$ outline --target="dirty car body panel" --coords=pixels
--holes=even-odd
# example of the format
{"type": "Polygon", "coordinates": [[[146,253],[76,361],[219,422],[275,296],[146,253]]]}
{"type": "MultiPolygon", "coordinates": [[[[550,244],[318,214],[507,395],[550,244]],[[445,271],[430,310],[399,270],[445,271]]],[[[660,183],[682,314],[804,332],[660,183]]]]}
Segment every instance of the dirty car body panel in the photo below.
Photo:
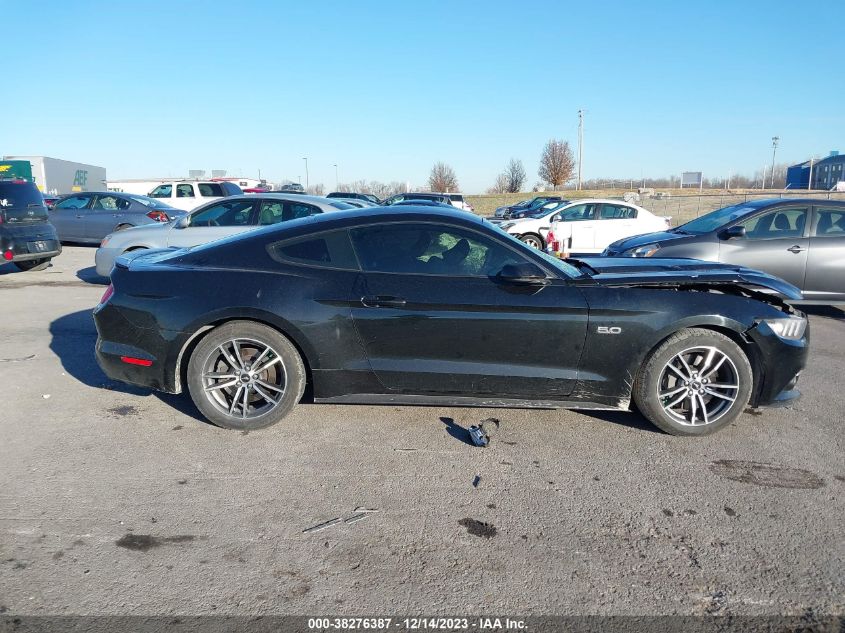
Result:
{"type": "Polygon", "coordinates": [[[801,297],[797,289],[764,273],[729,265],[691,260],[584,259],[562,262],[524,245],[478,218],[450,210],[404,208],[363,209],[304,218],[194,248],[129,253],[118,258],[112,276],[113,294],[95,309],[98,362],[109,377],[169,392],[182,391],[187,358],[204,333],[231,320],[251,320],[274,327],[294,344],[305,363],[315,401],[457,405],[629,409],[636,373],[651,349],[682,328],[709,328],[727,335],[743,348],[756,372],[751,404],[757,406],[796,396],[792,384],[807,361],[808,331],[799,340],[785,341],[769,330],[764,321],[799,314],[783,300],[801,297]],[[394,247],[427,250],[416,261],[420,268],[403,270],[389,260],[397,234],[418,236],[394,247]],[[452,250],[469,248],[461,274],[442,273],[452,250]],[[532,277],[503,276],[509,265],[540,272],[532,277]],[[443,245],[452,234],[455,243],[438,254],[429,254],[443,245]],[[372,236],[386,231],[394,241],[379,242],[372,236]],[[386,244],[382,250],[367,251],[368,244],[386,244]],[[425,242],[432,233],[438,235],[439,245],[425,242]],[[143,364],[124,362],[125,357],[143,360],[143,364]]]}

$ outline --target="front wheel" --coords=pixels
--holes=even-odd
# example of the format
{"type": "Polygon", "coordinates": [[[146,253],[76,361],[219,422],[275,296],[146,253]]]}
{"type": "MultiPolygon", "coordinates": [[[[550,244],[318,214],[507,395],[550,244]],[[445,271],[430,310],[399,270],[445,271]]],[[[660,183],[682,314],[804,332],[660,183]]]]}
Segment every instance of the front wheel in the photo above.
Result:
{"type": "Polygon", "coordinates": [[[302,397],[306,381],[304,364],[293,344],[276,330],[262,324],[248,321],[234,321],[214,329],[204,337],[191,355],[187,372],[187,383],[192,399],[202,414],[215,425],[231,429],[258,429],[277,423],[289,413],[302,397]]]}
{"type": "Polygon", "coordinates": [[[545,246],[544,241],[541,236],[536,234],[530,233],[529,234],[521,235],[519,238],[522,242],[535,249],[542,250],[545,246]]]}
{"type": "Polygon", "coordinates": [[[39,271],[47,269],[50,265],[51,258],[43,258],[41,259],[34,259],[15,262],[15,265],[22,271],[39,271]]]}
{"type": "Polygon", "coordinates": [[[684,329],[672,335],[652,351],[638,373],[633,390],[634,401],[645,417],[659,428],[672,435],[703,435],[711,433],[733,422],[742,412],[749,400],[753,385],[753,375],[747,356],[737,344],[721,333],[700,329],[684,329]]]}

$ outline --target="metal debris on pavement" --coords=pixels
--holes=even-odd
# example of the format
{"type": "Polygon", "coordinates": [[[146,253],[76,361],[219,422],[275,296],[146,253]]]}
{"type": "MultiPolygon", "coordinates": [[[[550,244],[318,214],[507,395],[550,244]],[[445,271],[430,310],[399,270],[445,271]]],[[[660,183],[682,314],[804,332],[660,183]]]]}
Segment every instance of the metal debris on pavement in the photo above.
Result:
{"type": "Polygon", "coordinates": [[[341,522],[341,518],[335,518],[330,520],[311,527],[305,529],[302,533],[311,533],[319,531],[341,522]]]}
{"type": "Polygon", "coordinates": [[[469,429],[469,434],[472,441],[476,446],[482,447],[486,447],[489,443],[489,437],[481,426],[472,425],[469,429]]]}

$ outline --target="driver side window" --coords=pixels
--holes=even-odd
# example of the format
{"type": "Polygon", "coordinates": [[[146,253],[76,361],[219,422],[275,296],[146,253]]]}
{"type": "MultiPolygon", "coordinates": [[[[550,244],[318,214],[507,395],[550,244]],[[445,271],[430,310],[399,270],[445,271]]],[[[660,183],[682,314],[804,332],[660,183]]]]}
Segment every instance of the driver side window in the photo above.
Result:
{"type": "Polygon", "coordinates": [[[499,243],[473,232],[458,228],[427,224],[389,224],[358,228],[350,231],[354,247],[364,270],[374,272],[441,275],[448,276],[495,276],[506,264],[521,264],[527,261],[516,252],[499,243]]]}
{"type": "Polygon", "coordinates": [[[253,201],[246,200],[234,200],[220,203],[204,209],[191,215],[189,226],[194,227],[246,226],[251,224],[250,219],[253,203],[253,201]]]}

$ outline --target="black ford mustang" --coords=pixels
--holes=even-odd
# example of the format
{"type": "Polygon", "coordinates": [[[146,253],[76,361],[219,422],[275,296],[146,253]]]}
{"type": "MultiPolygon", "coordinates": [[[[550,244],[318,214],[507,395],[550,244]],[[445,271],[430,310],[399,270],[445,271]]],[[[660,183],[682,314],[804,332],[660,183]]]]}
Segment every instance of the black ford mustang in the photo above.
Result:
{"type": "Polygon", "coordinates": [[[649,420],[668,433],[694,435],[709,433],[733,421],[749,402],[757,407],[796,398],[795,384],[808,356],[807,318],[784,302],[802,296],[793,286],[769,275],[740,267],[689,260],[588,259],[560,261],[528,247],[480,218],[443,208],[370,208],[309,217],[189,249],[130,253],[117,260],[110,287],[95,310],[98,361],[109,377],[178,394],[186,385],[199,410],[213,423],[230,428],[259,428],[281,421],[301,398],[307,381],[312,383],[315,402],[629,409],[632,401],[649,420]]]}

